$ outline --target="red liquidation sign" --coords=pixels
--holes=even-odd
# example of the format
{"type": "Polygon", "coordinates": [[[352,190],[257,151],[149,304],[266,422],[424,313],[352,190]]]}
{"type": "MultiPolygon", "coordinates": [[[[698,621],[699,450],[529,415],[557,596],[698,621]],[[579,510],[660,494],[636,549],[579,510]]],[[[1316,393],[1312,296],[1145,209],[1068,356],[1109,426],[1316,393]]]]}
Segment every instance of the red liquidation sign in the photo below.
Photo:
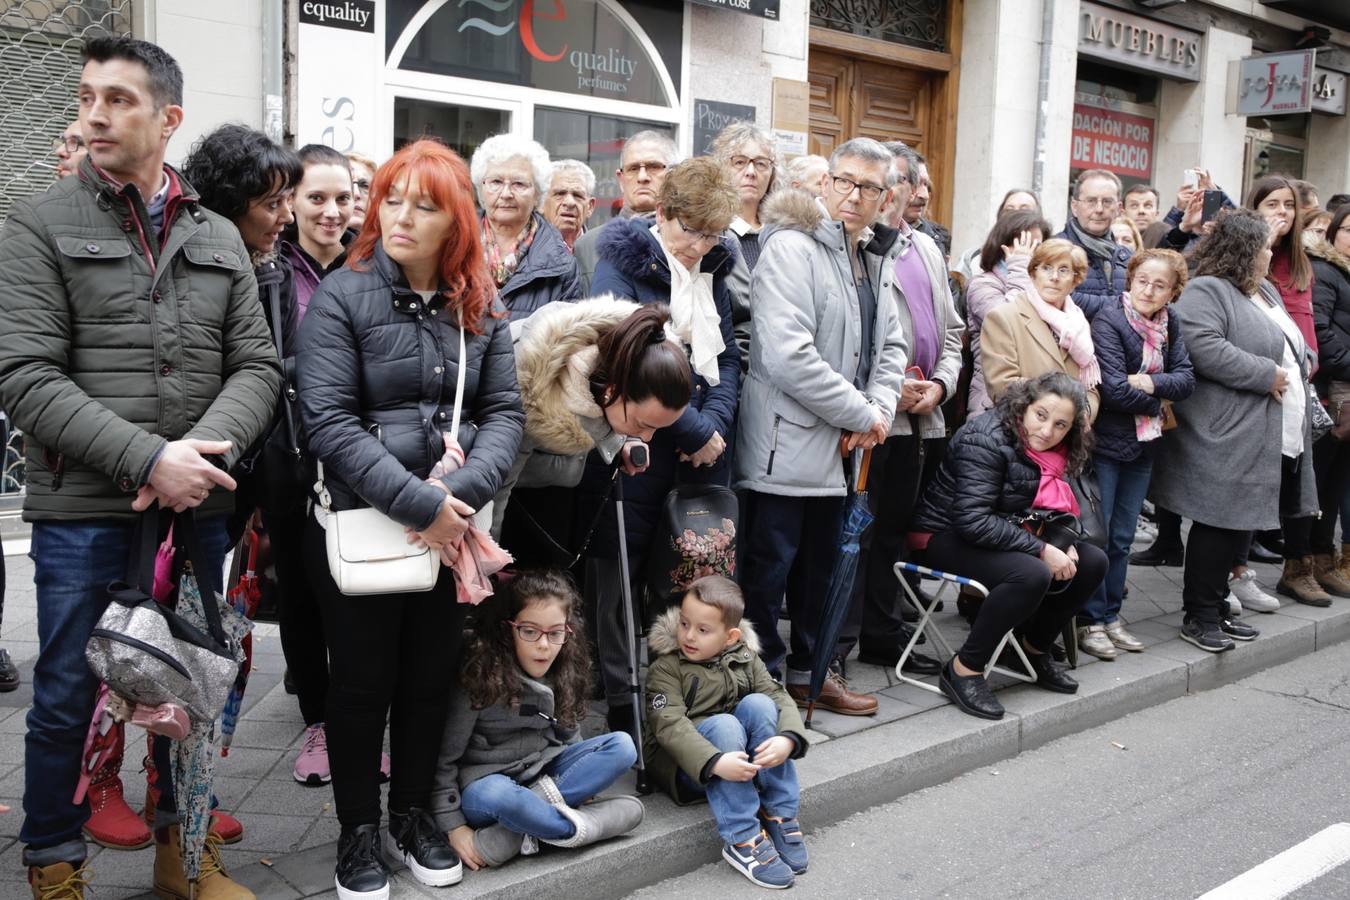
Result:
{"type": "Polygon", "coordinates": [[[1155,122],[1150,118],[1075,103],[1073,124],[1072,167],[1076,169],[1101,168],[1123,175],[1147,179],[1151,177],[1153,137],[1155,122]]]}

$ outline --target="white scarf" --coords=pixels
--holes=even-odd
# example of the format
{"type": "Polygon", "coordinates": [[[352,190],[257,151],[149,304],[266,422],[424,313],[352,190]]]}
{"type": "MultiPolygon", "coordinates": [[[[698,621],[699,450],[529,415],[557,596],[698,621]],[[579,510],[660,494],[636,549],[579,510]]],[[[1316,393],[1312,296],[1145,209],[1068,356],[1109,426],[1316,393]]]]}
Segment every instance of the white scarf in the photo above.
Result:
{"type": "Polygon", "coordinates": [[[670,330],[690,351],[692,369],[712,386],[720,384],[718,357],[726,348],[721,331],[721,321],[713,295],[713,274],[688,270],[664,245],[656,225],[650,229],[661,245],[671,274],[670,306],[671,310],[670,330]]]}

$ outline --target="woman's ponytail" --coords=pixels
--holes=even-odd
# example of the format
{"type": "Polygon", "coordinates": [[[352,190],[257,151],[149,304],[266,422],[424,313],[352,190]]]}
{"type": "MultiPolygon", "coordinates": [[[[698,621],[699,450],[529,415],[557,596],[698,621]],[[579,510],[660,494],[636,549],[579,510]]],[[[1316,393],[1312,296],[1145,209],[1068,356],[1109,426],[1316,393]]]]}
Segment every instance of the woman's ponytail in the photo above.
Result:
{"type": "Polygon", "coordinates": [[[601,335],[597,342],[599,359],[589,381],[593,398],[603,409],[622,398],[637,404],[653,397],[665,408],[677,410],[687,406],[692,389],[692,378],[687,356],[680,346],[666,337],[665,326],[671,317],[666,304],[647,304],[639,307],[623,321],[601,335]]]}

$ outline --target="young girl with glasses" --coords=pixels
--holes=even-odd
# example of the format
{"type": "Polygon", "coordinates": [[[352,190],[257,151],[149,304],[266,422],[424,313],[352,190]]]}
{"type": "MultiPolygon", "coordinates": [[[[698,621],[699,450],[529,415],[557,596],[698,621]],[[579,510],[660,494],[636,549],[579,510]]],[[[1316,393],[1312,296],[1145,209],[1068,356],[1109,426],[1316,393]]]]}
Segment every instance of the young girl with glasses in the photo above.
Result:
{"type": "Polygon", "coordinates": [[[590,656],[579,614],[580,598],[569,577],[559,571],[522,572],[497,596],[480,607],[447,723],[431,801],[432,814],[465,865],[474,871],[485,866],[499,866],[518,855],[536,853],[541,842],[561,847],[579,847],[629,832],[642,821],[643,805],[635,796],[595,799],[635,763],[636,747],[627,732],[613,732],[582,740],[580,732],[590,688],[590,656]]]}

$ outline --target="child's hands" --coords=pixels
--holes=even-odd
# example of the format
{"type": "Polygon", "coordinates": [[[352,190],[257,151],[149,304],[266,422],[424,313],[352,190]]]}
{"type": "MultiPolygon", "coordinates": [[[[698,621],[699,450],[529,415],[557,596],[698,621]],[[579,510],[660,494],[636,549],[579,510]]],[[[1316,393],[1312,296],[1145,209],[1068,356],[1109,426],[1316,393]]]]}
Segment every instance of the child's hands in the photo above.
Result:
{"type": "Polygon", "coordinates": [[[791,739],[781,734],[765,741],[755,748],[755,756],[753,762],[761,768],[773,768],[779,766],[787,760],[794,749],[794,745],[791,739]]]}
{"type": "Polygon", "coordinates": [[[456,828],[447,834],[451,845],[465,865],[471,870],[476,871],[488,865],[477,852],[474,840],[474,829],[465,825],[456,828]]]}
{"type": "Polygon", "coordinates": [[[759,765],[749,760],[748,754],[742,751],[723,753],[714,766],[712,774],[728,781],[743,782],[753,779],[760,769],[759,765]]]}

